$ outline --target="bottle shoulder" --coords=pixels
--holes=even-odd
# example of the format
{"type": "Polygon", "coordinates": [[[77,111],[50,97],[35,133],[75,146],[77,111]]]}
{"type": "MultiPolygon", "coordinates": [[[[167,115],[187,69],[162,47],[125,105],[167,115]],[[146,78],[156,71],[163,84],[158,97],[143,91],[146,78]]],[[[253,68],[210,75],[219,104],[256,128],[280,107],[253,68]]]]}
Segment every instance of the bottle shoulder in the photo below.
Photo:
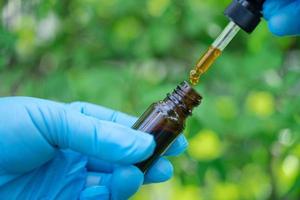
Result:
{"type": "Polygon", "coordinates": [[[178,113],[177,105],[175,105],[170,102],[162,101],[157,101],[159,102],[152,103],[139,119],[133,126],[133,128],[141,130],[147,132],[158,131],[158,130],[166,132],[173,132],[180,133],[184,129],[185,121],[186,117],[184,115],[180,115],[180,113],[178,113]]]}
{"type": "MultiPolygon", "coordinates": [[[[168,103],[164,101],[160,101],[154,104],[154,108],[163,115],[167,117],[168,118],[173,119],[177,121],[181,119],[182,118],[178,115],[177,111],[173,105],[171,105],[168,103]]],[[[184,120],[183,118],[182,120],[184,120]]]]}

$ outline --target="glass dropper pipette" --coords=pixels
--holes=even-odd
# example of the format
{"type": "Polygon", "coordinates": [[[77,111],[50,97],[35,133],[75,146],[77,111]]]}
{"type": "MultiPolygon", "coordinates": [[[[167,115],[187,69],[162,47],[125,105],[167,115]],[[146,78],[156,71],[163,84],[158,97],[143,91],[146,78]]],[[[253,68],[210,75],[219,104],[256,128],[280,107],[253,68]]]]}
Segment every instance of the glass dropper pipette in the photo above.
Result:
{"type": "Polygon", "coordinates": [[[195,66],[190,72],[190,78],[189,76],[190,82],[194,85],[196,85],[199,81],[200,76],[205,73],[214,62],[221,54],[222,52],[238,32],[241,28],[233,22],[231,20],[221,33],[207,50],[204,55],[203,54],[197,62],[195,66]]]}

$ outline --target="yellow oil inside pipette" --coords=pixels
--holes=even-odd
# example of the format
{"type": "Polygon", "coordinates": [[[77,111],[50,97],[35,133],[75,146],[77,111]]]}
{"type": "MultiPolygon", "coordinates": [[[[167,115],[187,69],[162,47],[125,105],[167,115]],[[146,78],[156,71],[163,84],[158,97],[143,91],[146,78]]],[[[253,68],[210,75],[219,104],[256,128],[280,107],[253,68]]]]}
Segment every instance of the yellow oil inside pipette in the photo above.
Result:
{"type": "Polygon", "coordinates": [[[225,28],[222,32],[207,50],[200,58],[197,62],[194,67],[190,72],[189,77],[190,83],[193,85],[197,85],[201,76],[207,71],[214,62],[221,54],[222,52],[229,43],[238,32],[240,29],[234,22],[230,22],[225,28]]]}

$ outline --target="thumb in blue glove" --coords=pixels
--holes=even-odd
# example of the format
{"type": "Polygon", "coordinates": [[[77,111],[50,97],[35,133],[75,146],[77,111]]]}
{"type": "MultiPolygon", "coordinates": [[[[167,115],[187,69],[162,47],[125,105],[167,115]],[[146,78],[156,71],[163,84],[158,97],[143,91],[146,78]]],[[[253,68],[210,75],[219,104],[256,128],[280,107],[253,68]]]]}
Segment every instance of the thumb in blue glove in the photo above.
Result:
{"type": "Polygon", "coordinates": [[[300,0],[266,0],[263,7],[263,11],[264,17],[268,22],[268,24],[270,31],[276,35],[280,36],[289,35],[296,35],[300,34],[300,20],[299,22],[300,14],[300,0]]]}

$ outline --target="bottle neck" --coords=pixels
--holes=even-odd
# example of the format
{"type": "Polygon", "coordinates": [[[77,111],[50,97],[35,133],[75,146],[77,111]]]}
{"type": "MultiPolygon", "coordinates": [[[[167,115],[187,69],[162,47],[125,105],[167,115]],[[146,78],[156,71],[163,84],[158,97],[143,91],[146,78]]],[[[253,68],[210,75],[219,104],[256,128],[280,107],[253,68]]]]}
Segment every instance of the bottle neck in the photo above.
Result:
{"type": "Polygon", "coordinates": [[[177,86],[177,87],[171,94],[167,94],[167,97],[163,101],[172,106],[172,110],[174,110],[180,117],[184,119],[190,115],[192,114],[192,110],[200,104],[202,99],[202,96],[195,91],[185,80],[184,82],[177,86]]]}

